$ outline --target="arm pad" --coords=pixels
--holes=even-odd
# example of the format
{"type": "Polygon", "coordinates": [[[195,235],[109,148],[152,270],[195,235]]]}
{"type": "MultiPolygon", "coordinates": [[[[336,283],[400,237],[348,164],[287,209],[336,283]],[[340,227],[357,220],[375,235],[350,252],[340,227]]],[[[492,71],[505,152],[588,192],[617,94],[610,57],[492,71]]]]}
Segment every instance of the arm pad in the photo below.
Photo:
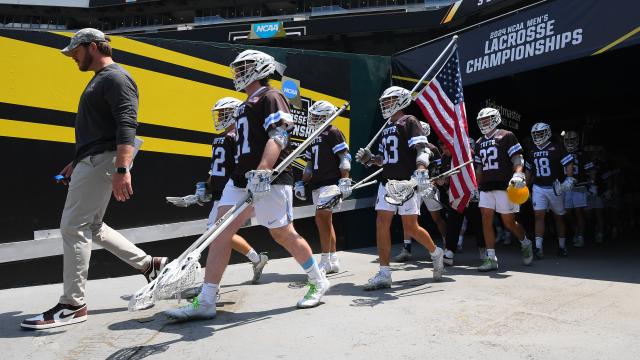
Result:
{"type": "Polygon", "coordinates": [[[351,155],[346,151],[339,153],[338,156],[340,160],[339,167],[340,170],[346,171],[350,171],[351,167],[351,155]]]}
{"type": "Polygon", "coordinates": [[[288,134],[286,130],[284,128],[280,127],[273,127],[268,130],[268,132],[269,138],[274,140],[279,146],[281,150],[285,149],[287,147],[288,143],[288,134]]]}
{"type": "Polygon", "coordinates": [[[422,166],[427,167],[429,166],[430,158],[432,154],[430,150],[423,144],[416,144],[417,157],[416,158],[416,165],[424,165],[422,166]]]}

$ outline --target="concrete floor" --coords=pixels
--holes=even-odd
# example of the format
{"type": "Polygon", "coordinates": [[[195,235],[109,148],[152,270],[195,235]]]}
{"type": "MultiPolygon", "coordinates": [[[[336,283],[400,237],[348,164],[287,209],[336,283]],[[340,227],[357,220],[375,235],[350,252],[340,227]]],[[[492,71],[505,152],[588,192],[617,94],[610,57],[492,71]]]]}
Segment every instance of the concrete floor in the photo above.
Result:
{"type": "Polygon", "coordinates": [[[225,276],[216,320],[176,324],[166,320],[160,312],[177,304],[167,300],[146,311],[131,313],[127,311],[127,296],[145,283],[141,276],[95,280],[88,283],[89,320],[85,323],[43,331],[24,331],[18,326],[21,320],[54,305],[61,290],[61,284],[0,290],[0,346],[3,359],[165,359],[179,358],[200,359],[567,359],[640,359],[640,263],[636,251],[574,250],[568,259],[559,259],[552,255],[530,267],[521,267],[517,247],[498,248],[501,271],[483,275],[474,269],[479,263],[476,250],[470,248],[456,258],[458,265],[449,269],[442,282],[432,283],[430,265],[423,250],[415,251],[418,262],[393,265],[394,286],[390,289],[365,293],[361,287],[377,269],[375,248],[339,253],[343,268],[339,274],[330,275],[332,286],[321,307],[299,311],[294,305],[306,290],[300,287],[305,280],[298,265],[291,258],[269,261],[260,285],[249,285],[251,270],[248,264],[231,265],[225,276]]]}

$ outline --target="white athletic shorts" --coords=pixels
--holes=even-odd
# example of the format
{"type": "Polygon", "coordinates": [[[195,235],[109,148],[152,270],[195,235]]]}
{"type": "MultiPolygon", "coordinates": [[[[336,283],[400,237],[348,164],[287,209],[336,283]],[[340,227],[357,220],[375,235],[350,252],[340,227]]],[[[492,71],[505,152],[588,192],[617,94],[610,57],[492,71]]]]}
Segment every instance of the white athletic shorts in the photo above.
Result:
{"type": "Polygon", "coordinates": [[[492,209],[501,214],[519,213],[519,205],[511,202],[507,196],[506,190],[495,190],[491,191],[480,191],[479,207],[492,209]]]}
{"type": "Polygon", "coordinates": [[[439,189],[435,194],[434,198],[427,198],[429,199],[422,198],[422,200],[429,212],[440,211],[443,207],[441,203],[440,202],[440,198],[439,193],[440,195],[439,189]]]}
{"type": "Polygon", "coordinates": [[[219,201],[214,201],[213,204],[212,209],[210,212],[207,223],[207,229],[209,229],[215,222],[217,218],[217,211],[219,203],[219,201]]]}
{"type": "MultiPolygon", "coordinates": [[[[259,225],[269,228],[279,228],[288,225],[293,221],[292,186],[288,185],[271,185],[271,191],[256,201],[253,205],[256,219],[259,225]]],[[[237,204],[247,193],[247,189],[237,187],[233,184],[233,180],[229,179],[224,189],[220,200],[218,206],[231,206],[237,204]]]]}
{"type": "Polygon", "coordinates": [[[603,209],[604,207],[604,202],[601,196],[588,196],[587,201],[587,207],[590,209],[603,209]]]}
{"type": "MultiPolygon", "coordinates": [[[[319,197],[322,192],[328,187],[331,186],[336,186],[334,185],[330,185],[326,186],[323,186],[317,189],[313,190],[312,191],[312,195],[313,205],[316,206],[318,205],[319,201],[319,197]]],[[[327,209],[330,210],[338,210],[340,207],[341,203],[340,202],[337,206],[332,209],[327,209]]]]}
{"type": "Polygon", "coordinates": [[[383,198],[386,194],[386,188],[381,184],[379,184],[378,192],[376,200],[375,209],[376,211],[381,210],[387,211],[391,211],[400,215],[420,215],[420,198],[418,194],[414,193],[413,197],[409,199],[403,204],[399,206],[390,204],[383,198]]]}
{"type": "Polygon", "coordinates": [[[566,209],[577,208],[582,208],[587,207],[587,192],[580,192],[572,191],[564,194],[564,203],[566,209]]]}
{"type": "Polygon", "coordinates": [[[555,195],[554,191],[552,187],[542,187],[537,185],[533,185],[532,193],[532,197],[533,207],[534,211],[545,210],[551,209],[554,214],[559,215],[566,215],[566,210],[564,204],[564,195],[555,195]]]}

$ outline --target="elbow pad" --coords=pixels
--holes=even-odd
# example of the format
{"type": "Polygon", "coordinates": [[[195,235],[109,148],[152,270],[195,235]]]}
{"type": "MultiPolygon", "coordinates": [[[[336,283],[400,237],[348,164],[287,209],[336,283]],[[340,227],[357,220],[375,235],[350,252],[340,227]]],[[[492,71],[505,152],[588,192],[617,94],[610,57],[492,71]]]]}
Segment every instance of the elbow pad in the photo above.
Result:
{"type": "Polygon", "coordinates": [[[288,134],[286,130],[280,127],[273,127],[268,130],[268,134],[269,138],[274,140],[279,146],[281,150],[285,149],[287,147],[288,143],[288,134]]]}
{"type": "Polygon", "coordinates": [[[519,154],[512,156],[511,159],[512,164],[516,166],[524,165],[524,162],[522,154],[519,154]]]}
{"type": "Polygon", "coordinates": [[[417,154],[416,161],[416,165],[423,165],[424,167],[428,167],[430,162],[430,158],[432,154],[430,150],[423,144],[417,144],[416,147],[417,154]]]}
{"type": "Polygon", "coordinates": [[[340,161],[339,165],[339,169],[345,171],[350,171],[351,167],[351,155],[347,152],[343,152],[337,155],[339,156],[340,161]]]}

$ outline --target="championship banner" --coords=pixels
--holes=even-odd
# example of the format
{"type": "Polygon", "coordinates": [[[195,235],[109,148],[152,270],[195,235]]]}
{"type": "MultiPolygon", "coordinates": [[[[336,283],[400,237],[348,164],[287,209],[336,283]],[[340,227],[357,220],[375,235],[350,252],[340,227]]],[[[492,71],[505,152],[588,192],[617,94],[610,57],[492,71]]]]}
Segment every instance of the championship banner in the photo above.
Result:
{"type": "MultiPolygon", "coordinates": [[[[585,0],[550,1],[459,34],[458,45],[462,75],[465,85],[472,84],[587,56],[600,54],[606,51],[640,43],[640,17],[640,2],[632,0],[615,0],[607,1],[585,0]]],[[[424,60],[436,57],[450,37],[446,36],[440,40],[401,52],[392,57],[392,76],[395,83],[407,82],[404,87],[411,87],[428,67],[424,60]]]]}

